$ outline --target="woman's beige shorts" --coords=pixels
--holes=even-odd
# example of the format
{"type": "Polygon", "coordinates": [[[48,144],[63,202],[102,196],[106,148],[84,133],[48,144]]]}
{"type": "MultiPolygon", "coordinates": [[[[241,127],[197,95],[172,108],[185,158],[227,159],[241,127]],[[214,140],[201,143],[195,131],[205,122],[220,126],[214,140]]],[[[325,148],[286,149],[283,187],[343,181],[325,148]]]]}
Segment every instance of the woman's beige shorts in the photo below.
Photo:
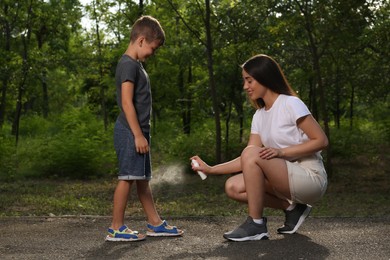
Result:
{"type": "Polygon", "coordinates": [[[294,162],[287,161],[287,165],[290,188],[291,195],[292,201],[297,203],[308,204],[313,203],[319,200],[324,194],[326,190],[327,186],[327,175],[323,163],[321,156],[313,155],[314,156],[306,157],[302,158],[294,162]]]}

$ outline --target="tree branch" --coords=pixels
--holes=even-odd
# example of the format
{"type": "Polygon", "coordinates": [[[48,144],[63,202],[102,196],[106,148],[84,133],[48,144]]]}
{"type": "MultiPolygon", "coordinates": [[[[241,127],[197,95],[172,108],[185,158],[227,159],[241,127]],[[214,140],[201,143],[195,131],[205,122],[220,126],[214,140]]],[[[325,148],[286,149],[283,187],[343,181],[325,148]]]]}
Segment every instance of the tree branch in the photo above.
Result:
{"type": "Polygon", "coordinates": [[[171,0],[167,0],[167,1],[178,16],[179,18],[183,23],[188,30],[198,39],[201,44],[207,47],[207,45],[205,41],[201,38],[199,33],[195,30],[191,28],[180,13],[176,8],[172,2],[171,0]]]}

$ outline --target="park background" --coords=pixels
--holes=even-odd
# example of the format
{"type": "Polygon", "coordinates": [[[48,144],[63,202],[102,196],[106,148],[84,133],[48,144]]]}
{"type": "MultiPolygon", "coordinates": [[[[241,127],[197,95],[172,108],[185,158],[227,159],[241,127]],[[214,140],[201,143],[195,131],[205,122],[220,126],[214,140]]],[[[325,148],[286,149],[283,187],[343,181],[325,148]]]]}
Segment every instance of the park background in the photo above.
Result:
{"type": "MultiPolygon", "coordinates": [[[[117,62],[127,47],[131,26],[140,15],[152,15],[160,21],[166,33],[166,43],[144,64],[151,80],[153,100],[152,137],[151,145],[154,174],[152,185],[158,211],[165,216],[246,215],[246,207],[227,198],[224,193],[224,182],[228,176],[210,176],[204,182],[190,170],[189,157],[198,153],[209,165],[235,158],[246,145],[253,111],[243,92],[240,64],[255,54],[263,53],[274,57],[280,64],[293,88],[307,105],[330,139],[330,145],[323,153],[329,177],[328,191],[323,199],[314,205],[313,216],[385,216],[390,214],[389,150],[390,132],[389,102],[390,2],[383,0],[350,0],[340,1],[318,0],[213,0],[100,1],[54,0],[28,0],[24,1],[2,0],[0,4],[0,216],[95,215],[110,215],[117,168],[112,139],[113,127],[118,111],[115,99],[114,73],[117,62]]],[[[133,193],[127,211],[127,215],[142,216],[142,210],[133,193]]],[[[268,215],[281,213],[269,210],[268,215]]]]}

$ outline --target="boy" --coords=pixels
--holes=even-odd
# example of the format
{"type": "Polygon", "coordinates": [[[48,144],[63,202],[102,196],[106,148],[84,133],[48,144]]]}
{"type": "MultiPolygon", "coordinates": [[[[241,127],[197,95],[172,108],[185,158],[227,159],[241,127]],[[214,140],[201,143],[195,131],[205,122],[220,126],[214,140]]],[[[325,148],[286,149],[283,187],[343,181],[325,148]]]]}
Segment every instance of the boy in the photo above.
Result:
{"type": "Polygon", "coordinates": [[[141,63],[153,54],[165,42],[165,34],[159,22],[151,16],[142,16],[133,25],[130,37],[130,42],[126,51],[119,61],[117,66],[115,78],[116,82],[117,102],[120,108],[120,112],[114,128],[114,144],[119,163],[119,180],[114,195],[112,223],[105,241],[133,241],[144,240],[148,236],[182,236],[183,231],[169,225],[161,219],[155,208],[152,194],[149,182],[151,178],[151,169],[149,141],[151,107],[152,107],[150,82],[148,76],[141,63]],[[124,215],[130,190],[133,183],[137,185],[137,194],[147,217],[148,222],[146,235],[130,229],[124,224],[124,215]]]}

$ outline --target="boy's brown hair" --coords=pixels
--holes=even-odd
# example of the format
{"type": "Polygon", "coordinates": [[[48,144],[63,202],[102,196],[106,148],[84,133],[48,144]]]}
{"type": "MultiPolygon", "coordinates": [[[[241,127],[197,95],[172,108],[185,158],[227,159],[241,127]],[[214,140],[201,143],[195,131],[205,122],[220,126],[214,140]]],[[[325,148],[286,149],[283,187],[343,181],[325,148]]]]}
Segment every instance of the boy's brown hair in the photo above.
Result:
{"type": "Polygon", "coordinates": [[[165,34],[158,20],[154,18],[151,16],[141,16],[134,24],[131,31],[130,37],[130,41],[133,42],[140,36],[144,36],[147,42],[152,42],[156,40],[160,41],[160,46],[164,44],[165,40],[165,34]]]}

